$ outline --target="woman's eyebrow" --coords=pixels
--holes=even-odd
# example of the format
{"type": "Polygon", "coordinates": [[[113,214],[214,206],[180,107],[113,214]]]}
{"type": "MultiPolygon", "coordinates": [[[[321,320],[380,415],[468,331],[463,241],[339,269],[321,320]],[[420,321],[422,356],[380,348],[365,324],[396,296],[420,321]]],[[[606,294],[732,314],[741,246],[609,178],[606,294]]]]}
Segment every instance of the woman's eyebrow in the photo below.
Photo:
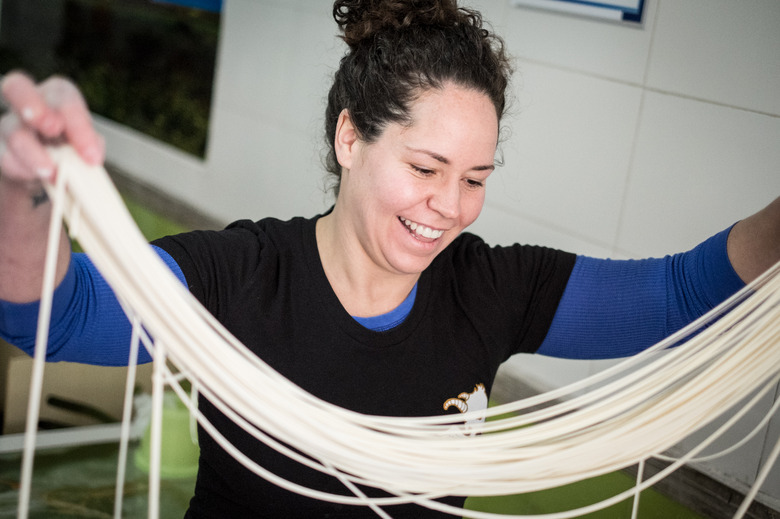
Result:
{"type": "Polygon", "coordinates": [[[449,159],[435,152],[429,150],[409,147],[410,146],[406,146],[407,150],[417,153],[421,153],[425,154],[442,163],[449,166],[450,162],[449,159]]]}
{"type": "MultiPolygon", "coordinates": [[[[410,146],[405,146],[409,151],[413,152],[426,154],[435,160],[441,163],[446,165],[450,165],[450,160],[438,153],[429,150],[409,147],[410,146]]],[[[491,170],[495,169],[495,163],[490,163],[492,164],[473,166],[472,170],[480,171],[491,170]]]]}

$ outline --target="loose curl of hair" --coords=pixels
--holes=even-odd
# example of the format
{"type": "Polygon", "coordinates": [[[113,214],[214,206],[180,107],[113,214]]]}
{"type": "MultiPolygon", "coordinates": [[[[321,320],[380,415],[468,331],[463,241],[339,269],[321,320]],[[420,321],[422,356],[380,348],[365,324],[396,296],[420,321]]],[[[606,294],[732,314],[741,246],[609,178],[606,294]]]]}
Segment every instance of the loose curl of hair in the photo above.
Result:
{"type": "Polygon", "coordinates": [[[410,124],[410,106],[420,94],[432,88],[442,88],[447,81],[485,93],[491,100],[500,121],[506,106],[505,93],[512,70],[502,39],[484,28],[481,13],[457,6],[456,0],[338,0],[334,2],[333,15],[349,48],[341,61],[329,93],[325,119],[325,138],[328,144],[328,153],[325,162],[326,170],[335,177],[334,191],[337,196],[342,172],[334,150],[335,130],[340,113],[347,108],[359,137],[365,142],[374,142],[389,123],[410,124]]]}

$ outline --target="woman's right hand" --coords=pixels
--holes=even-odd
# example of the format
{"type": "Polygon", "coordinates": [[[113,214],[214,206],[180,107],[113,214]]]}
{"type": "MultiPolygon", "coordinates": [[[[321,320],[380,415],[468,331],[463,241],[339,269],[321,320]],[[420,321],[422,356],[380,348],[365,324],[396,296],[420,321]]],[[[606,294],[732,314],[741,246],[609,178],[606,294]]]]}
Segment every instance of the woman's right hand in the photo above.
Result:
{"type": "MultiPolygon", "coordinates": [[[[103,162],[105,153],[104,140],[95,132],[86,103],[74,84],[60,77],[53,77],[38,85],[23,73],[11,72],[4,77],[0,86],[8,111],[0,120],[0,300],[21,303],[35,301],[40,297],[46,252],[51,207],[42,181],[53,182],[57,166],[46,150],[46,146],[70,144],[86,162],[97,165],[103,162]]],[[[70,259],[70,244],[66,233],[62,233],[58,250],[56,280],[57,285],[65,277],[70,259]]]]}
{"type": "Polygon", "coordinates": [[[42,179],[52,181],[57,167],[45,149],[47,145],[70,144],[88,164],[101,164],[105,156],[105,145],[101,136],[95,131],[87,105],[77,87],[71,82],[61,77],[54,76],[38,84],[22,72],[10,72],[3,78],[0,89],[9,111],[0,120],[0,173],[6,180],[27,182],[42,179]]]}

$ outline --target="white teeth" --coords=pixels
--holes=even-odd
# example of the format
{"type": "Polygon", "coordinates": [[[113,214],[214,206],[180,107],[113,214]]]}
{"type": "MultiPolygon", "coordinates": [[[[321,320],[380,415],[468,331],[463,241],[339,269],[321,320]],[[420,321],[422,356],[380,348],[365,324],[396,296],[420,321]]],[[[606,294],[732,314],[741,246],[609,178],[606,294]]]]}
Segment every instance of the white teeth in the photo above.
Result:
{"type": "Polygon", "coordinates": [[[439,230],[434,230],[425,226],[418,224],[407,219],[403,219],[404,224],[418,235],[430,239],[437,239],[443,235],[443,231],[439,230]]]}

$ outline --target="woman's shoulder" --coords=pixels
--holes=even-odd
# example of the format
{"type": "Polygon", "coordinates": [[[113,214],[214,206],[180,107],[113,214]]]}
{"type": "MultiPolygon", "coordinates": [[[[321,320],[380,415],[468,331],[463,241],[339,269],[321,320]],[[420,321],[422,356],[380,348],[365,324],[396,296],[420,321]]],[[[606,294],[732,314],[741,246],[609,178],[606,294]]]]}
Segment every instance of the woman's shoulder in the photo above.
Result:
{"type": "Polygon", "coordinates": [[[226,226],[225,230],[234,229],[243,229],[252,232],[274,231],[279,232],[287,232],[294,229],[301,229],[315,224],[318,217],[308,217],[298,216],[286,219],[268,216],[258,220],[242,219],[233,222],[226,226]]]}
{"type": "Polygon", "coordinates": [[[250,246],[254,243],[273,242],[289,237],[297,237],[308,231],[313,232],[316,218],[295,217],[285,220],[273,217],[266,217],[259,220],[243,219],[236,220],[221,229],[206,229],[194,230],[168,236],[156,240],[152,243],[166,250],[171,243],[187,247],[210,246],[250,246]]]}
{"type": "Polygon", "coordinates": [[[499,284],[509,286],[515,284],[525,284],[534,279],[560,279],[564,285],[574,266],[577,255],[548,247],[516,243],[509,245],[491,245],[478,236],[470,233],[462,233],[435,261],[431,269],[446,275],[447,271],[460,283],[473,278],[479,283],[499,284]]]}
{"type": "Polygon", "coordinates": [[[166,251],[185,272],[193,267],[201,269],[213,268],[214,265],[226,265],[232,271],[236,265],[257,265],[270,258],[296,256],[303,250],[314,235],[315,219],[298,217],[287,220],[269,217],[254,221],[248,219],[236,220],[220,230],[196,230],[166,237],[153,241],[154,245],[166,251]]]}
{"type": "Polygon", "coordinates": [[[518,243],[508,244],[491,244],[485,241],[482,237],[468,232],[463,232],[455,239],[445,251],[451,258],[463,258],[471,260],[482,257],[487,259],[494,258],[525,258],[529,260],[536,258],[558,259],[573,262],[576,256],[571,253],[553,248],[539,245],[518,243]]]}

